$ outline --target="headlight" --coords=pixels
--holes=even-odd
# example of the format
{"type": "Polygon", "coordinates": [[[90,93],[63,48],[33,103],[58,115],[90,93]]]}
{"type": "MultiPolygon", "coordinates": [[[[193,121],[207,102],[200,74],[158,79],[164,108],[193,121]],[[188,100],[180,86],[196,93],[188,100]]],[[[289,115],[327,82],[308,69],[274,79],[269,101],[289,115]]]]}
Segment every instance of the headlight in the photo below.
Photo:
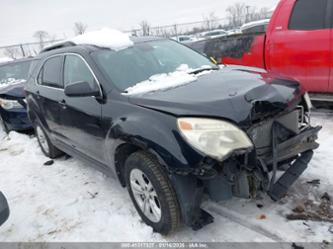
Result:
{"type": "Polygon", "coordinates": [[[0,105],[3,109],[7,110],[17,108],[22,108],[22,106],[18,101],[14,100],[9,100],[0,98],[0,105]]]}
{"type": "Polygon", "coordinates": [[[230,123],[225,121],[211,119],[201,118],[179,118],[177,121],[179,130],[184,137],[188,143],[200,151],[218,160],[224,160],[231,153],[236,150],[253,148],[253,145],[247,134],[237,127],[230,123]]]}

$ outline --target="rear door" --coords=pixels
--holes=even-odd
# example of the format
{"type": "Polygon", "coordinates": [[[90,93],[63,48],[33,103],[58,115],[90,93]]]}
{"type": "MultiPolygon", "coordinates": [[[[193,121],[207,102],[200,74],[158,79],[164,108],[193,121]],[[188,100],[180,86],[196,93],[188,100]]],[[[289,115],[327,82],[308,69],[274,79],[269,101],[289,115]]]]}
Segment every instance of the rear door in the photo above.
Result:
{"type": "MultiPolygon", "coordinates": [[[[63,133],[68,143],[77,150],[103,163],[104,161],[104,133],[101,126],[101,114],[102,104],[96,97],[72,97],[64,96],[63,102],[65,106],[61,111],[63,129],[62,133],[63,133]]],[[[64,86],[77,82],[87,82],[93,85],[97,85],[101,90],[97,79],[88,64],[83,57],[77,54],[68,54],[65,56],[64,69],[64,86]]]]}
{"type": "Polygon", "coordinates": [[[289,0],[283,5],[275,19],[274,27],[271,27],[271,32],[269,35],[266,46],[267,46],[269,55],[266,59],[268,69],[275,73],[290,77],[297,80],[304,86],[306,90],[313,92],[327,92],[329,83],[331,56],[330,51],[331,47],[330,42],[330,17],[328,8],[330,0],[289,0]]]}
{"type": "Polygon", "coordinates": [[[41,118],[45,120],[44,126],[50,130],[52,134],[62,138],[61,115],[62,104],[61,102],[64,97],[62,76],[63,55],[57,55],[49,58],[45,61],[38,75],[37,81],[40,86],[36,92],[36,98],[39,106],[41,110],[42,117],[41,118]]]}

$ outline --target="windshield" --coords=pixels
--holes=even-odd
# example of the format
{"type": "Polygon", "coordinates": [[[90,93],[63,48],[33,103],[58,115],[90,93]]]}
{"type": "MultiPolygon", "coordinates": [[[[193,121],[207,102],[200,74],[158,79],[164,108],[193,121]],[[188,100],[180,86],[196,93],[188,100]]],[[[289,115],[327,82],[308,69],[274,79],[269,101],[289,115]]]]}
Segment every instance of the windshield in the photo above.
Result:
{"type": "Polygon", "coordinates": [[[116,86],[122,91],[137,84],[138,83],[147,80],[154,75],[165,74],[174,72],[182,66],[185,65],[192,70],[203,68],[214,68],[218,67],[207,58],[189,48],[171,40],[160,40],[158,41],[154,41],[135,44],[134,46],[117,52],[112,50],[99,50],[93,53],[93,56],[100,67],[116,86]]]}
{"type": "Polygon", "coordinates": [[[0,66],[0,84],[6,84],[19,81],[27,80],[28,74],[30,67],[31,61],[27,61],[25,62],[11,63],[6,65],[0,66]]]}

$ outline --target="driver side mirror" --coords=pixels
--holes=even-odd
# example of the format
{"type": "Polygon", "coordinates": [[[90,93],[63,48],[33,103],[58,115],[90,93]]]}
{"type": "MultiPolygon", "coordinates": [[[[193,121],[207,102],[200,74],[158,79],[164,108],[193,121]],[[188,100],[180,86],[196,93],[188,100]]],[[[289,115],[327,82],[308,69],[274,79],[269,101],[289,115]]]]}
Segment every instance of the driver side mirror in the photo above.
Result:
{"type": "Polygon", "coordinates": [[[65,95],[69,96],[70,97],[86,97],[91,96],[96,97],[100,97],[101,94],[99,89],[93,89],[89,83],[84,81],[79,81],[81,82],[76,82],[65,86],[64,91],[65,95]]]}
{"type": "Polygon", "coordinates": [[[9,207],[7,201],[5,197],[2,193],[1,191],[0,194],[0,226],[8,219],[9,215],[9,207]]]}

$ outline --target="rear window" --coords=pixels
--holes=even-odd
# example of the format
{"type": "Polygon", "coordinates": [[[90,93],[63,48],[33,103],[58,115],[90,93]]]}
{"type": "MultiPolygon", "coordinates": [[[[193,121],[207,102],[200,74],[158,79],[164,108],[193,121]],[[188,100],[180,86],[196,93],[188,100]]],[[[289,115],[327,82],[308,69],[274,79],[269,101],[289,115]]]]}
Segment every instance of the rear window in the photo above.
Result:
{"type": "Polygon", "coordinates": [[[292,14],[290,19],[289,26],[289,30],[313,30],[324,29],[325,27],[326,10],[327,6],[327,0],[297,0],[294,6],[292,14]]]}

